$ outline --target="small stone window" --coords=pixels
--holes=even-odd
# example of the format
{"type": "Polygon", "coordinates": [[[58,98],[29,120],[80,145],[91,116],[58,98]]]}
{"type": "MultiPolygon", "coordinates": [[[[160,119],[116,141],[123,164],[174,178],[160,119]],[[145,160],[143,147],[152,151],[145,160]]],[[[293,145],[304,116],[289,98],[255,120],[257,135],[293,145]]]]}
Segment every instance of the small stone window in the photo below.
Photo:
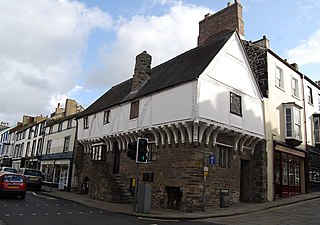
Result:
{"type": "Polygon", "coordinates": [[[230,157],[231,152],[230,148],[221,146],[219,146],[219,166],[225,168],[230,168],[230,159],[231,155],[230,157]]]}
{"type": "Polygon", "coordinates": [[[241,116],[242,114],[241,98],[242,97],[238,95],[231,92],[230,93],[230,112],[237,115],[241,116]]]}
{"type": "Polygon", "coordinates": [[[95,161],[101,161],[105,160],[106,154],[106,145],[102,144],[100,144],[92,146],[92,160],[95,161]]]}

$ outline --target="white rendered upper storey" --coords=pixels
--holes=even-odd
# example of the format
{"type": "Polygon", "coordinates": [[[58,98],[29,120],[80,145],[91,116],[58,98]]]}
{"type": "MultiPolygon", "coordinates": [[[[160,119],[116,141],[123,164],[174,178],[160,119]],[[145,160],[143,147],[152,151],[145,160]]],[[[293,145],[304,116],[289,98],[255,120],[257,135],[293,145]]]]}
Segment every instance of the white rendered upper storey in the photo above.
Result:
{"type": "Polygon", "coordinates": [[[156,145],[163,144],[164,140],[170,143],[185,142],[188,138],[189,142],[208,140],[214,132],[223,131],[231,131],[238,137],[235,145],[236,149],[238,142],[243,137],[243,143],[247,140],[260,139],[264,138],[263,110],[260,92],[254,79],[237,32],[231,32],[221,37],[216,39],[208,44],[198,47],[180,55],[152,69],[150,77],[142,82],[141,88],[132,92],[131,85],[135,81],[131,79],[115,86],[78,116],[78,141],[107,140],[111,138],[118,140],[122,148],[126,148],[126,143],[137,137],[142,132],[154,133],[156,145]],[[108,108],[108,102],[113,98],[117,98],[108,108]],[[119,94],[123,96],[119,100],[119,94]]]}

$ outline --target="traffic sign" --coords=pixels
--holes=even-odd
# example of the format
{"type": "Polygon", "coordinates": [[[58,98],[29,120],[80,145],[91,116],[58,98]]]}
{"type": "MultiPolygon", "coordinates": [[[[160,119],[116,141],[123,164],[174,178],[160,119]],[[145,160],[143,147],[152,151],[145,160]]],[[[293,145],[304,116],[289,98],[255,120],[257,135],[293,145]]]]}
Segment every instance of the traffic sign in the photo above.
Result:
{"type": "Polygon", "coordinates": [[[210,154],[208,158],[208,161],[209,165],[215,165],[216,161],[216,156],[214,154],[210,154]]]}

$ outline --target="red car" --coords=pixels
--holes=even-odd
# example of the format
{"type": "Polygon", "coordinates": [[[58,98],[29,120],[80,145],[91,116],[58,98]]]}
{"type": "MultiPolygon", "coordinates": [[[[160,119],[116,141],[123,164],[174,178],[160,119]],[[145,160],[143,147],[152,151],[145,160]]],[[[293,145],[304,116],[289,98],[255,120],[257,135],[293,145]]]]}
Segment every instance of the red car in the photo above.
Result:
{"type": "Polygon", "coordinates": [[[5,196],[12,195],[21,197],[21,199],[25,199],[26,193],[26,184],[25,179],[23,175],[14,173],[6,172],[0,172],[0,195],[5,196]]]}

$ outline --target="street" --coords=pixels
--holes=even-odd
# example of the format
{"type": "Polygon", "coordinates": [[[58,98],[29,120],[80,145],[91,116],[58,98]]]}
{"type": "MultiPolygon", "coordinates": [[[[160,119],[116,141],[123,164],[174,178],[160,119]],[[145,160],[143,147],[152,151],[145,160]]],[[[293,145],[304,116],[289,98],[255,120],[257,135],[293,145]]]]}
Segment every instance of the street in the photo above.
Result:
{"type": "Polygon", "coordinates": [[[196,225],[208,225],[212,222],[198,221],[159,220],[139,218],[132,216],[124,215],[101,210],[70,201],[60,199],[47,196],[40,193],[29,191],[25,200],[11,197],[5,198],[4,197],[0,198],[0,219],[7,225],[54,225],[113,225],[117,224],[126,225],[165,225],[189,224],[196,225]]]}
{"type": "Polygon", "coordinates": [[[320,199],[318,198],[316,199],[302,202],[285,206],[275,208],[255,213],[246,214],[241,216],[236,216],[221,218],[212,218],[201,221],[224,224],[229,225],[289,225],[316,225],[320,224],[320,212],[319,214],[320,206],[320,199]]]}

